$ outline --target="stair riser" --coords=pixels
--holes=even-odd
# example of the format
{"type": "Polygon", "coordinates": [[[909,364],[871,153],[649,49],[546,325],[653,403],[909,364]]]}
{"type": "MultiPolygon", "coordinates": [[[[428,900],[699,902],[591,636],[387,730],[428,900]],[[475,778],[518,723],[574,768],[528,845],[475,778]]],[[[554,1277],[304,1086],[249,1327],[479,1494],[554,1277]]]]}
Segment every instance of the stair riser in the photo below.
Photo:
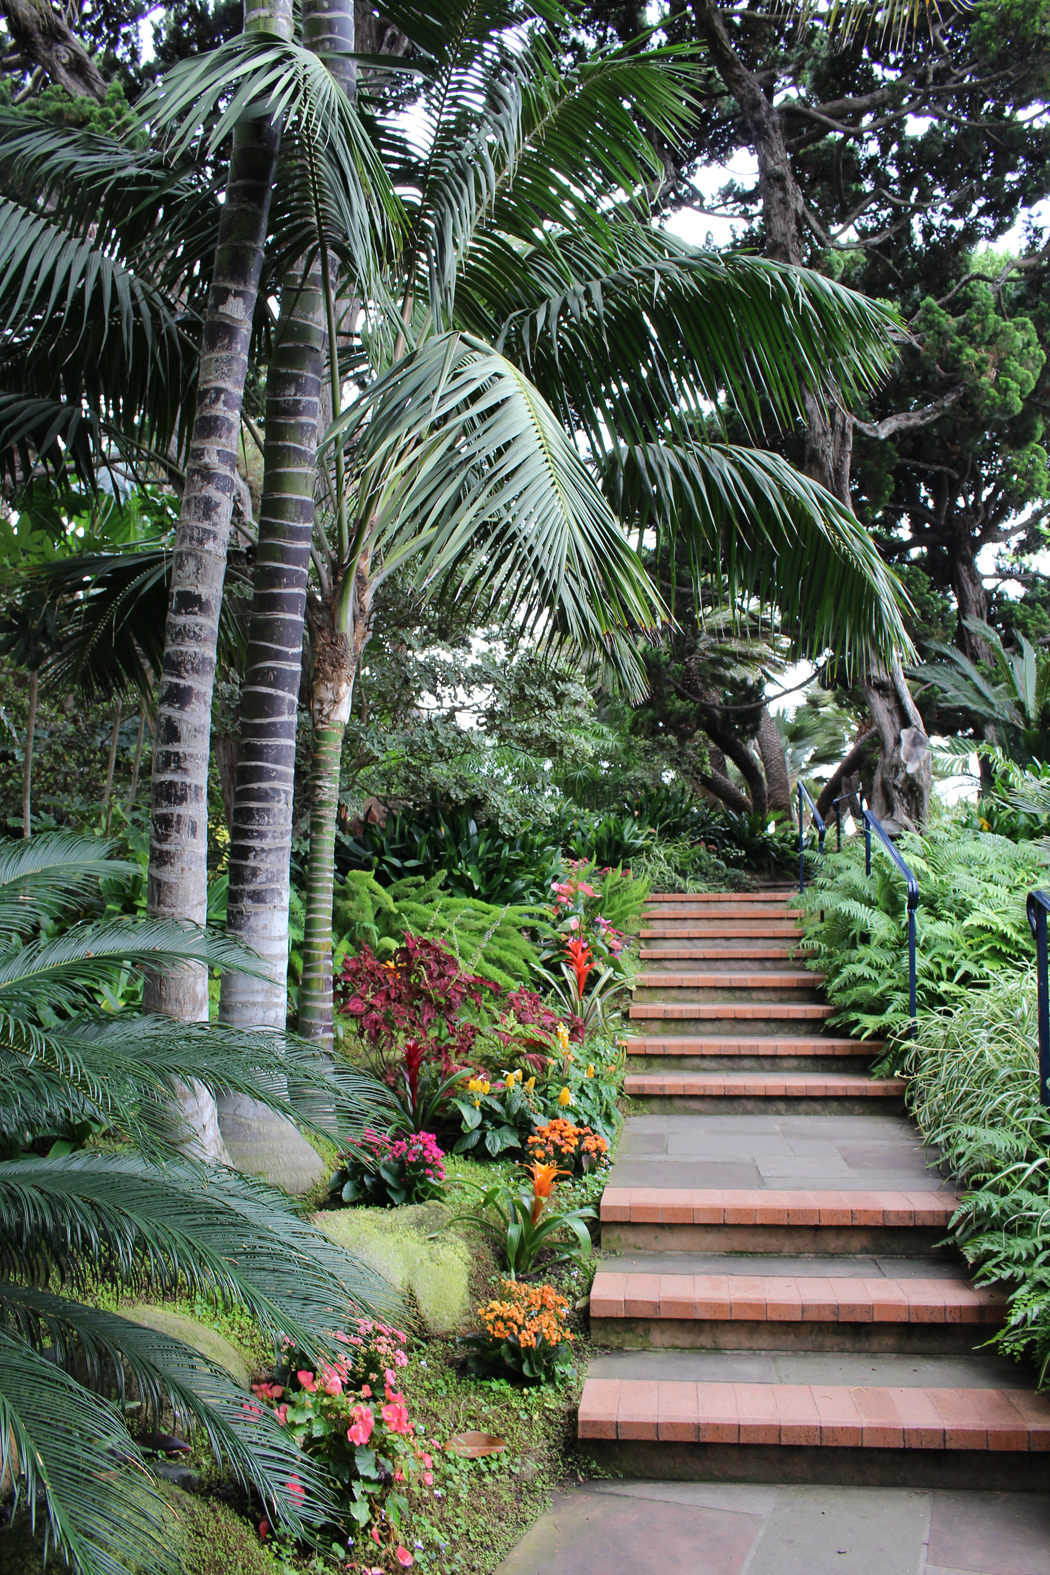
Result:
{"type": "Polygon", "coordinates": [[[840,1053],[833,1056],[813,1055],[779,1056],[774,1054],[698,1055],[628,1054],[628,1073],[642,1075],[657,1071],[675,1072],[754,1071],[771,1077],[792,1072],[813,1072],[865,1074],[872,1057],[863,1047],[861,1053],[840,1053]]]}
{"type": "Polygon", "coordinates": [[[958,1253],[945,1243],[946,1226],[829,1226],[662,1224],[657,1222],[607,1221],[601,1225],[601,1244],[604,1251],[615,1253],[723,1253],[786,1256],[851,1256],[934,1257],[957,1261],[958,1253]]]}
{"type": "Polygon", "coordinates": [[[797,985],[772,984],[768,985],[714,986],[700,985],[638,985],[634,988],[633,1001],[638,1004],[649,1003],[664,1003],[678,1005],[693,1003],[705,1005],[722,1004],[756,1004],[763,1005],[775,1002],[819,1005],[823,1004],[822,992],[809,983],[797,985]]]}
{"type": "Polygon", "coordinates": [[[580,1440],[580,1449],[610,1476],[663,1481],[729,1482],[849,1486],[860,1485],[928,1489],[972,1489],[1045,1493],[1050,1464],[1047,1455],[1039,1452],[857,1448],[770,1445],[696,1444],[624,1439],[620,1440],[580,1440]]]}
{"type": "Polygon", "coordinates": [[[899,1095],[843,1096],[772,1095],[768,1096],[740,1095],[691,1096],[673,1095],[631,1095],[632,1109],[637,1112],[665,1114],[698,1112],[772,1115],[830,1114],[835,1115],[867,1115],[906,1114],[905,1102],[899,1095]]]}
{"type": "Polygon", "coordinates": [[[724,953],[709,954],[711,949],[696,943],[696,950],[690,953],[685,947],[675,948],[643,949],[640,956],[641,969],[648,974],[718,974],[733,970],[745,970],[749,973],[777,973],[799,969],[804,959],[793,951],[771,946],[762,951],[755,948],[726,948],[724,953]],[[668,950],[677,954],[672,956],[659,956],[660,950],[668,950]],[[748,951],[746,956],[734,955],[742,950],[748,951]]]}
{"type": "MultiPolygon", "coordinates": [[[[711,1037],[734,1035],[739,1037],[749,1032],[764,1038],[783,1036],[794,1038],[817,1035],[829,1015],[823,1007],[804,1006],[771,1016],[756,1006],[757,1014],[717,1016],[719,1008],[732,1003],[712,1003],[715,1011],[688,1015],[640,1015],[631,1010],[630,1021],[635,1026],[633,1031],[647,1036],[682,1037],[700,1036],[711,1037]]],[[[778,1003],[783,1008],[795,1003],[778,1003]]]]}
{"type": "Polygon", "coordinates": [[[895,1353],[921,1355],[970,1354],[996,1331],[997,1324],[850,1323],[818,1321],[701,1320],[591,1317],[590,1324],[591,1340],[596,1346],[632,1350],[662,1349],[794,1351],[895,1353]]]}
{"type": "Polygon", "coordinates": [[[643,938],[662,936],[677,936],[685,932],[693,938],[718,937],[739,939],[776,938],[782,943],[793,941],[797,944],[802,934],[797,922],[783,916],[762,915],[749,917],[736,914],[691,916],[693,915],[662,914],[658,916],[643,916],[640,927],[643,938]]]}

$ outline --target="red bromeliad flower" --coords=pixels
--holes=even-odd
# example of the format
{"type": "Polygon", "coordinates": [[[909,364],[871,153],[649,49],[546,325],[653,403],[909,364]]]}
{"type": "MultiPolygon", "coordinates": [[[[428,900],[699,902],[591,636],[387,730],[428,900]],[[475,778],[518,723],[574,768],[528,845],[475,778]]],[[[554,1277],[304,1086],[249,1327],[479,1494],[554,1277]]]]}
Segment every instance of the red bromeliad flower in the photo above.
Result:
{"type": "Polygon", "coordinates": [[[557,1177],[568,1173],[553,1163],[545,1164],[535,1162],[525,1168],[533,1180],[533,1199],[531,1215],[532,1223],[537,1224],[547,1202],[552,1194],[557,1181],[557,1177]]]}
{"type": "Polygon", "coordinates": [[[581,998],[584,994],[587,978],[594,965],[592,955],[588,944],[577,936],[566,942],[566,950],[571,968],[575,977],[578,993],[581,998]]]}

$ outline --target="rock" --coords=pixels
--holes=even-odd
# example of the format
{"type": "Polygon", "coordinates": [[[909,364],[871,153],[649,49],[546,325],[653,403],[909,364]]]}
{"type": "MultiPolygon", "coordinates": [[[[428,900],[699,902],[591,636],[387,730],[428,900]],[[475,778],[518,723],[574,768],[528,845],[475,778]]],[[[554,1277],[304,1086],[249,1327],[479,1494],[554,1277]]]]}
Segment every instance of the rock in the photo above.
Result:
{"type": "Polygon", "coordinates": [[[213,1328],[165,1306],[150,1304],[137,1304],[120,1307],[120,1315],[161,1333],[183,1341],[226,1370],[243,1389],[249,1389],[250,1376],[247,1364],[241,1353],[228,1339],[213,1328]]]}
{"type": "Polygon", "coordinates": [[[384,1277],[399,1292],[412,1294],[428,1331],[435,1336],[462,1332],[469,1322],[472,1255],[465,1241],[449,1225],[449,1210],[434,1202],[391,1209],[350,1208],[317,1213],[311,1218],[333,1241],[384,1277]]]}
{"type": "Polygon", "coordinates": [[[326,1174],[326,1168],[320,1156],[292,1124],[275,1115],[266,1107],[246,1096],[228,1095],[217,1100],[220,1129],[231,1161],[236,1168],[247,1174],[259,1177],[290,1194],[299,1195],[306,1193],[326,1174]]]}

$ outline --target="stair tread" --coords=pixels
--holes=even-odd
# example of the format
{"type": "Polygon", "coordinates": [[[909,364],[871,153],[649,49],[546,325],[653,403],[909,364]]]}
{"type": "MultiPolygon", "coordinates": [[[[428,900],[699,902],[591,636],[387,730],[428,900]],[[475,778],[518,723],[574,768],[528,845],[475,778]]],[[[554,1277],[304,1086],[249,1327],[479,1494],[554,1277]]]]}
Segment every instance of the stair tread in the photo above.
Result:
{"type": "Polygon", "coordinates": [[[744,921],[728,918],[725,922],[718,924],[651,925],[647,927],[641,927],[639,932],[641,939],[659,939],[682,938],[709,939],[722,937],[730,939],[739,939],[800,936],[801,932],[798,926],[775,918],[765,921],[765,927],[756,927],[761,921],[753,921],[745,926],[744,921]]]}
{"type": "Polygon", "coordinates": [[[673,948],[643,948],[638,952],[641,960],[662,959],[725,960],[772,959],[793,959],[797,953],[796,947],[673,948]]]}
{"type": "Polygon", "coordinates": [[[831,1037],[818,1037],[672,1036],[639,1036],[627,1039],[627,1055],[642,1056],[648,1054],[695,1055],[723,1054],[818,1055],[874,1055],[883,1049],[882,1042],[831,1037]]]}
{"type": "Polygon", "coordinates": [[[902,1079],[878,1079],[838,1072],[779,1071],[775,1072],[747,1071],[725,1071],[716,1069],[701,1071],[653,1071],[627,1074],[624,1089],[625,1095],[679,1095],[685,1097],[700,1097],[721,1095],[768,1096],[787,1094],[811,1097],[903,1097],[906,1085],[902,1079]]]}
{"type": "Polygon", "coordinates": [[[633,982],[635,988],[816,988],[823,984],[825,975],[801,971],[780,973],[770,971],[755,973],[640,973],[635,976],[633,982]]]}
{"type": "Polygon", "coordinates": [[[810,1190],[665,1188],[605,1186],[600,1203],[601,1223],[628,1222],[633,1223],[853,1227],[946,1227],[959,1202],[953,1192],[944,1190],[874,1190],[846,1189],[810,1190]]]}
{"type": "Polygon", "coordinates": [[[623,1272],[607,1266],[599,1270],[592,1285],[590,1307],[591,1317],[788,1322],[816,1321],[853,1323],[1000,1324],[1005,1318],[1009,1299],[1004,1289],[976,1286],[962,1276],[893,1279],[882,1276],[826,1276],[813,1272],[790,1275],[757,1274],[753,1272],[672,1273],[665,1270],[623,1272]]]}
{"type": "Polygon", "coordinates": [[[631,1003],[628,1016],[633,1020],[652,1018],[768,1019],[777,1018],[788,1020],[825,1019],[836,1014],[833,1006],[818,1003],[738,1002],[729,1001],[718,1003],[686,1002],[653,1002],[631,1003]]]}
{"type": "Polygon", "coordinates": [[[1050,1451],[1050,1396],[1023,1389],[718,1383],[660,1379],[642,1380],[588,1377],[579,1407],[578,1433],[580,1438],[647,1439],[680,1442],[1014,1451],[1050,1451]]]}
{"type": "Polygon", "coordinates": [[[696,893],[650,893],[646,899],[647,903],[670,905],[679,904],[702,904],[711,905],[727,902],[778,903],[796,899],[798,894],[796,888],[734,892],[696,893]]]}

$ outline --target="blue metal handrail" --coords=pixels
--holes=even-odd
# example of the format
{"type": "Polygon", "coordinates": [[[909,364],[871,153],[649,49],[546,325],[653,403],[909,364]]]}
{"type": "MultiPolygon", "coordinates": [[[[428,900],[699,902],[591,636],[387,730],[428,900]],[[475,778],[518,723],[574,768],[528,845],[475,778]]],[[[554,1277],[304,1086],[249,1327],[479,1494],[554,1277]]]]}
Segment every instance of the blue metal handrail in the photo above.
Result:
{"type": "Polygon", "coordinates": [[[863,811],[863,788],[859,788],[853,792],[843,794],[833,799],[832,804],[836,817],[837,851],[841,853],[841,812],[840,807],[841,803],[856,798],[863,811]]]}
{"type": "Polygon", "coordinates": [[[813,799],[800,779],[797,784],[798,800],[799,854],[799,887],[800,895],[804,890],[804,827],[803,822],[804,806],[803,799],[809,804],[812,815],[812,820],[818,831],[819,854],[823,856],[825,839],[827,827],[813,799]]]}
{"type": "Polygon", "coordinates": [[[1048,954],[1047,915],[1050,910],[1050,895],[1040,890],[1034,890],[1028,894],[1026,906],[1028,920],[1036,944],[1038,991],[1039,1079],[1041,1104],[1050,1105],[1048,1086],[1050,1080],[1050,990],[1048,986],[1048,954]]]}
{"type": "Polygon", "coordinates": [[[913,1025],[912,1032],[914,1036],[917,1015],[916,994],[916,953],[915,912],[918,905],[920,893],[917,878],[904,861],[877,818],[865,808],[862,813],[865,830],[865,874],[871,875],[871,834],[873,829],[905,879],[907,887],[908,936],[909,950],[909,1007],[913,1025]]]}

